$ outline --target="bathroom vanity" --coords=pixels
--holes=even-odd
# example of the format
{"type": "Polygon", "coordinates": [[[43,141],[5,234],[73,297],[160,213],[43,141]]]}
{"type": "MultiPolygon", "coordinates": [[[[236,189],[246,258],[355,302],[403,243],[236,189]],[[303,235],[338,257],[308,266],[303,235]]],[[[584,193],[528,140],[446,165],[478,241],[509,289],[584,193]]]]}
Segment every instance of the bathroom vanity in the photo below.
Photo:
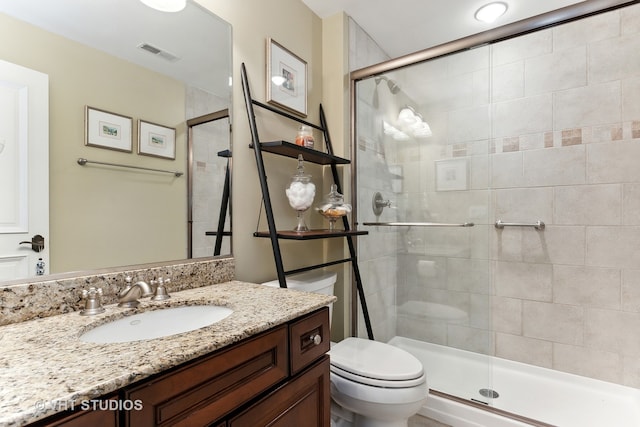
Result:
{"type": "Polygon", "coordinates": [[[335,297],[233,281],[174,293],[170,302],[153,302],[143,299],[139,308],[127,311],[110,305],[104,314],[86,317],[71,313],[0,327],[0,342],[11,350],[0,356],[2,390],[0,394],[0,425],[111,426],[173,425],[196,426],[253,426],[266,425],[275,420],[281,425],[330,426],[329,363],[329,321],[327,303],[334,301],[335,297]],[[214,324],[191,332],[150,340],[109,344],[82,343],[78,338],[84,331],[129,314],[167,307],[203,304],[223,305],[234,310],[230,316],[214,324]]]}

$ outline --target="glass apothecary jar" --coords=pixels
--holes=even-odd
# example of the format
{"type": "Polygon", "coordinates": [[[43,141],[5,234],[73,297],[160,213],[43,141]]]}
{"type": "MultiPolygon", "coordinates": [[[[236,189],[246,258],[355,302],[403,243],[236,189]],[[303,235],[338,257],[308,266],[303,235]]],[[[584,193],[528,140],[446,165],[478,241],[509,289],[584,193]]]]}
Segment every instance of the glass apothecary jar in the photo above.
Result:
{"type": "Polygon", "coordinates": [[[335,222],[340,218],[346,215],[352,210],[351,205],[344,203],[344,198],[342,194],[338,193],[336,184],[332,184],[331,187],[330,194],[326,195],[321,205],[316,209],[320,214],[329,220],[329,231],[335,231],[335,222]]]}
{"type": "Polygon", "coordinates": [[[297,212],[297,224],[294,230],[299,232],[310,231],[305,223],[304,216],[305,212],[312,206],[315,196],[315,186],[311,180],[311,175],[304,173],[303,157],[299,154],[298,159],[297,173],[293,175],[290,182],[285,191],[290,205],[297,212]]]}

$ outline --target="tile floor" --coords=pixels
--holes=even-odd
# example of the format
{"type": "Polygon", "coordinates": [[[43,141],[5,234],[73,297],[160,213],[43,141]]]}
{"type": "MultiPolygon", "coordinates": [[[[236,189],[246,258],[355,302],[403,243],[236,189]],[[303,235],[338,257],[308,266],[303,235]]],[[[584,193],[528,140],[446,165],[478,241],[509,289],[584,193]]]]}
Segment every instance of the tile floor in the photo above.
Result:
{"type": "Polygon", "coordinates": [[[447,425],[426,417],[420,415],[416,415],[410,418],[408,427],[452,427],[447,425]]]}

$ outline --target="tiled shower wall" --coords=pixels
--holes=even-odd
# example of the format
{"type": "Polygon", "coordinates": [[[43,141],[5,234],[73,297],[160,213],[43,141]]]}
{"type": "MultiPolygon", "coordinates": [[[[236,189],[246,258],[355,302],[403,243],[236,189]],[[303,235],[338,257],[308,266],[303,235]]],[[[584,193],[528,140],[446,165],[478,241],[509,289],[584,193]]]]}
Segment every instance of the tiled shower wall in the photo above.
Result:
{"type": "MultiPolygon", "coordinates": [[[[374,335],[377,340],[386,341],[395,335],[396,326],[395,319],[395,309],[396,277],[399,243],[395,234],[388,229],[382,232],[372,233],[364,238],[358,239],[358,247],[359,267],[374,335]]],[[[360,137],[358,144],[358,158],[359,165],[357,174],[358,184],[358,207],[369,214],[372,196],[375,191],[383,191],[388,194],[391,187],[388,170],[380,140],[374,135],[370,137],[360,137]]],[[[350,19],[349,23],[350,61],[350,71],[382,62],[390,59],[359,25],[350,19]]],[[[371,103],[371,90],[361,90],[360,94],[362,106],[356,123],[372,123],[377,114],[371,103]]],[[[366,337],[367,333],[361,309],[358,309],[358,336],[366,337]]]]}
{"type": "MultiPolygon", "coordinates": [[[[382,341],[395,333],[635,387],[640,387],[640,148],[640,4],[403,69],[391,76],[401,84],[419,75],[422,92],[406,94],[434,131],[432,139],[397,142],[381,135],[378,118],[386,113],[375,108],[369,97],[359,107],[357,121],[371,122],[364,128],[375,129],[377,136],[358,134],[359,207],[369,206],[372,191],[383,191],[398,208],[385,211],[379,220],[475,222],[474,228],[397,230],[395,242],[390,231],[360,239],[361,255],[371,260],[367,272],[373,284],[365,282],[376,310],[382,310],[386,318],[375,326],[382,341]],[[424,318],[419,322],[396,319],[397,308],[409,301],[428,301],[463,310],[469,317],[445,324],[424,318]],[[435,169],[453,159],[466,161],[466,191],[442,191],[435,169]],[[495,219],[511,222],[545,221],[547,229],[519,228],[495,229],[495,219]],[[399,284],[395,293],[387,290],[388,281],[399,284]],[[399,172],[403,179],[394,183],[390,171],[399,172]],[[389,253],[398,249],[397,266],[389,253]]],[[[395,114],[407,99],[396,99],[395,114]]]]}
{"type": "Polygon", "coordinates": [[[492,48],[493,83],[491,163],[490,183],[494,216],[506,220],[544,220],[548,225],[543,233],[528,229],[491,230],[492,308],[496,355],[503,357],[636,387],[640,386],[640,223],[640,53],[640,4],[600,15],[498,44],[492,48]]]}

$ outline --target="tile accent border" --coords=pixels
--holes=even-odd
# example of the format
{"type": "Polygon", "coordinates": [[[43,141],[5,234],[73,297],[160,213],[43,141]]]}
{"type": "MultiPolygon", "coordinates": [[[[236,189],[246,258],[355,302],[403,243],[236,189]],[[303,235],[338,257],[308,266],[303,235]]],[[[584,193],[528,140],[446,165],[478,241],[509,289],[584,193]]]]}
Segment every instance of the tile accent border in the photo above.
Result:
{"type": "MultiPolygon", "coordinates": [[[[544,132],[541,138],[537,138],[535,134],[500,138],[496,138],[491,141],[490,148],[490,154],[523,151],[534,149],[555,148],[592,143],[597,143],[614,142],[629,139],[640,139],[640,119],[626,122],[601,125],[596,125],[587,127],[544,132]],[[540,140],[540,143],[527,143],[527,142],[540,140]]],[[[451,149],[451,157],[457,157],[461,151],[460,144],[455,144],[451,149]]]]}

